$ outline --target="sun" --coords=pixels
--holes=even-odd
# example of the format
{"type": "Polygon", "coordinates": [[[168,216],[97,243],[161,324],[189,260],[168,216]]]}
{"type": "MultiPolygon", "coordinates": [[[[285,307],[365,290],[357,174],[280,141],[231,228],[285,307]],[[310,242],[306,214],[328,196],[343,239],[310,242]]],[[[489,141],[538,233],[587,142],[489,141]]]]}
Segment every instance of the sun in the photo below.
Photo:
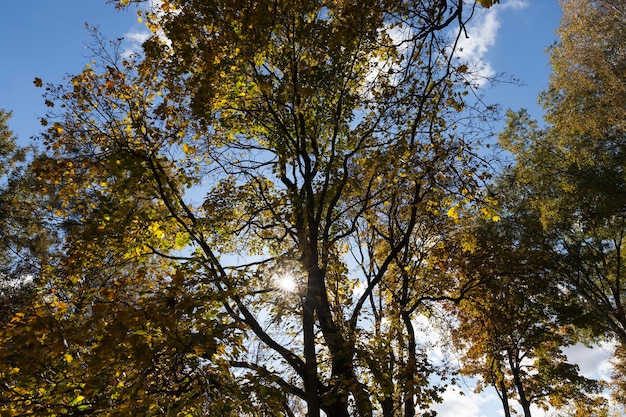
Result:
{"type": "Polygon", "coordinates": [[[284,274],[278,277],[277,278],[277,283],[280,289],[286,292],[295,292],[297,285],[294,276],[290,274],[284,274]]]}

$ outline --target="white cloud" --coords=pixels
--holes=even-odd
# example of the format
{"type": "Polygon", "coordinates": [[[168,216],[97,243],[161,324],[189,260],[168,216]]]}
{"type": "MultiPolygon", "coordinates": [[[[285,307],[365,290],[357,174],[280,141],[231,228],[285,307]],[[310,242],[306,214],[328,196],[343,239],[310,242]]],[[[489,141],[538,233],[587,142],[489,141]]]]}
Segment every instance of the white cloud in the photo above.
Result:
{"type": "Polygon", "coordinates": [[[521,9],[527,7],[529,4],[527,0],[510,0],[506,1],[502,4],[497,7],[499,7],[507,9],[507,8],[516,9],[521,9]]]}
{"type": "MultiPolygon", "coordinates": [[[[486,387],[482,393],[476,394],[469,389],[463,389],[464,395],[460,394],[461,389],[455,387],[446,391],[443,395],[444,402],[434,407],[440,417],[449,417],[468,416],[475,417],[504,415],[500,401],[492,387],[486,387]]],[[[614,345],[610,342],[590,348],[580,344],[563,349],[570,363],[578,364],[582,375],[591,378],[609,379],[611,365],[609,361],[614,345]]],[[[538,408],[533,404],[531,408],[533,417],[547,417],[553,415],[555,410],[551,409],[546,411],[538,408]]],[[[520,406],[515,400],[511,400],[510,405],[519,412],[521,412],[520,406]]],[[[467,388],[476,382],[474,378],[464,379],[467,388]]]]}
{"type": "Polygon", "coordinates": [[[124,36],[125,39],[131,42],[141,44],[148,39],[151,35],[149,31],[143,31],[139,32],[135,32],[127,33],[124,36]]]}
{"type": "MultiPolygon", "coordinates": [[[[487,387],[479,395],[468,389],[461,389],[457,387],[452,387],[442,394],[443,402],[432,407],[436,412],[439,417],[457,417],[461,416],[474,417],[483,417],[504,416],[504,411],[500,400],[492,387],[487,387]]],[[[546,411],[539,408],[532,404],[531,407],[533,417],[547,417],[553,415],[553,410],[546,411]]],[[[515,400],[511,399],[509,404],[520,416],[522,411],[520,406],[515,400]]]]}
{"type": "Polygon", "coordinates": [[[466,29],[466,34],[463,33],[458,43],[458,50],[456,55],[464,64],[468,65],[473,76],[471,80],[479,85],[483,85],[487,78],[492,77],[497,73],[485,57],[489,50],[496,44],[498,31],[500,27],[500,14],[503,10],[510,9],[521,9],[527,7],[528,4],[526,0],[509,0],[488,9],[478,9],[474,17],[466,29]]]}
{"type": "Polygon", "coordinates": [[[141,30],[124,34],[124,49],[122,55],[125,59],[133,55],[141,53],[142,49],[142,45],[152,34],[146,29],[145,30],[141,30]]]}
{"type": "Polygon", "coordinates": [[[564,351],[570,363],[577,364],[580,368],[580,373],[586,377],[591,378],[608,380],[610,378],[611,368],[610,360],[614,347],[614,343],[605,343],[590,348],[580,344],[565,348],[564,351]]]}
{"type": "MultiPolygon", "coordinates": [[[[123,52],[123,57],[127,58],[132,55],[142,53],[142,44],[154,34],[142,23],[141,27],[136,30],[128,32],[124,36],[125,42],[125,48],[123,52]]],[[[162,6],[164,2],[161,0],[149,0],[145,6],[140,8],[146,13],[149,13],[159,17],[163,16],[165,12],[162,6]]],[[[169,45],[169,41],[165,36],[162,31],[158,31],[156,34],[162,41],[169,45]]],[[[174,9],[170,9],[169,13],[178,13],[174,9]]]]}
{"type": "Polygon", "coordinates": [[[478,395],[472,392],[466,393],[456,387],[452,387],[442,394],[443,403],[432,406],[439,417],[457,417],[461,416],[476,417],[480,417],[493,416],[497,409],[496,407],[490,406],[490,404],[497,404],[499,401],[495,394],[485,393],[478,395]],[[488,410],[484,410],[484,406],[488,406],[488,410]]]}
{"type": "Polygon", "coordinates": [[[467,37],[464,33],[458,43],[457,57],[470,68],[471,73],[477,73],[473,81],[481,85],[485,78],[493,77],[496,72],[489,63],[485,60],[485,56],[489,49],[495,45],[496,37],[500,24],[495,7],[484,12],[480,12],[472,24],[467,27],[467,37]]]}

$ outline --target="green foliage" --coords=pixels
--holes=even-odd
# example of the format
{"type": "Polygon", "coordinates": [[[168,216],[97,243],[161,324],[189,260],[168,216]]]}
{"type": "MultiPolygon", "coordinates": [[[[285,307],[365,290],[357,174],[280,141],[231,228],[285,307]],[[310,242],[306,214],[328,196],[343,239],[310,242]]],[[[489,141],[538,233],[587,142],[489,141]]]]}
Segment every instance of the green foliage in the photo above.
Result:
{"type": "Polygon", "coordinates": [[[47,212],[33,192],[36,180],[33,174],[25,169],[27,148],[17,146],[17,139],[9,129],[8,124],[10,113],[0,110],[0,278],[0,297],[4,311],[8,314],[19,304],[22,297],[30,297],[30,285],[36,275],[40,273],[43,265],[50,254],[49,249],[56,242],[55,232],[45,227],[47,212]]]}
{"type": "Polygon", "coordinates": [[[12,160],[15,160],[14,153],[16,150],[15,138],[12,131],[9,129],[8,122],[11,116],[11,113],[4,110],[0,109],[0,161],[2,166],[0,169],[0,176],[5,176],[13,163],[12,160]]]}

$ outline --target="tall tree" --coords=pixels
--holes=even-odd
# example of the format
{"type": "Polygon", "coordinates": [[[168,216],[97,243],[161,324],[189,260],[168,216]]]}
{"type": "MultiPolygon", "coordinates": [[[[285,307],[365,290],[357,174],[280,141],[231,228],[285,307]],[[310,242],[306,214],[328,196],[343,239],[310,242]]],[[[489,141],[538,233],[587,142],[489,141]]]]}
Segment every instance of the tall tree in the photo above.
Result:
{"type": "Polygon", "coordinates": [[[560,31],[560,42],[552,51],[553,74],[550,86],[543,99],[547,112],[546,120],[552,125],[549,134],[551,147],[557,158],[554,168],[559,173],[560,183],[557,192],[562,192],[563,210],[551,210],[555,217],[566,221],[561,226],[566,251],[570,255],[568,260],[574,268],[566,270],[577,291],[591,303],[622,343],[626,343],[626,319],[622,298],[624,294],[623,271],[624,255],[622,241],[625,228],[623,191],[626,187],[624,143],[625,133],[623,102],[626,71],[622,41],[626,36],[623,12],[626,3],[602,1],[585,4],[581,2],[569,1],[564,3],[564,16],[560,31]]]}
{"type": "MultiPolygon", "coordinates": [[[[441,390],[428,379],[435,370],[419,347],[413,321],[427,300],[459,299],[468,284],[434,271],[428,256],[456,224],[448,214],[457,203],[470,201],[483,175],[474,140],[483,133],[477,123],[491,112],[466,101],[474,79],[467,65],[455,58],[455,47],[477,5],[465,2],[313,1],[170,0],[143,16],[154,33],[140,57],[124,57],[98,37],[97,62],[61,86],[47,88],[48,103],[56,108],[41,123],[49,125],[43,139],[50,152],[33,167],[47,190],[59,198],[52,213],[64,222],[64,259],[48,278],[57,295],[49,299],[55,327],[67,328],[72,337],[58,335],[52,366],[36,360],[33,368],[45,370],[54,387],[28,391],[35,370],[15,371],[11,401],[55,401],[61,412],[106,413],[107,408],[126,410],[141,399],[142,413],[202,413],[213,407],[218,414],[306,415],[330,417],[424,415],[441,390]],[[234,386],[243,406],[215,395],[234,386]],[[111,364],[108,372],[94,371],[103,357],[111,364]],[[124,373],[113,363],[117,357],[131,370],[124,373]],[[76,326],[92,329],[81,335],[76,326]]],[[[40,335],[41,328],[16,315],[13,334],[40,335]]]]}
{"type": "Polygon", "coordinates": [[[48,217],[49,211],[47,207],[50,201],[38,193],[39,185],[35,174],[27,168],[27,159],[28,149],[18,146],[17,139],[9,128],[8,123],[11,113],[0,110],[0,322],[3,345],[0,357],[0,366],[3,384],[0,388],[0,409],[3,414],[13,415],[17,414],[16,409],[5,394],[16,386],[11,383],[18,377],[16,375],[28,360],[27,355],[21,356],[19,362],[11,359],[31,346],[27,344],[21,344],[11,331],[33,305],[37,303],[40,295],[37,288],[44,280],[42,276],[47,268],[55,264],[55,247],[59,240],[53,223],[48,217]]]}
{"type": "Polygon", "coordinates": [[[557,267],[552,252],[552,241],[544,234],[538,211],[533,206],[532,200],[511,186],[515,180],[502,173],[499,184],[491,187],[499,204],[498,215],[490,220],[478,219],[470,214],[462,222],[466,225],[457,236],[463,242],[451,263],[454,270],[463,275],[473,276],[475,284],[457,307],[458,326],[452,333],[455,344],[461,353],[462,373],[479,377],[478,391],[490,384],[497,391],[506,416],[512,415],[513,400],[519,403],[525,417],[531,417],[531,404],[546,410],[576,404],[580,413],[603,410],[605,401],[597,395],[602,392],[603,385],[578,374],[578,366],[568,363],[562,349],[580,341],[575,327],[587,323],[590,315],[583,309],[577,308],[576,301],[568,298],[559,285],[549,285],[557,267]]]}
{"type": "Polygon", "coordinates": [[[625,73],[622,42],[626,34],[622,14],[618,13],[625,8],[622,2],[589,2],[567,1],[563,3],[564,16],[559,33],[560,41],[552,50],[551,56],[553,71],[549,90],[541,97],[548,113],[546,119],[550,124],[546,131],[523,132],[523,124],[515,124],[505,136],[505,145],[515,153],[518,160],[525,162],[516,168],[524,185],[535,190],[545,226],[559,234],[563,263],[562,273],[567,277],[567,282],[604,318],[604,322],[622,342],[626,341],[626,320],[622,298],[624,293],[623,278],[624,188],[626,184],[624,176],[624,125],[619,108],[623,101],[625,73]]]}
{"type": "MultiPolygon", "coordinates": [[[[167,220],[160,226],[156,212],[163,209],[146,188],[142,188],[142,168],[131,158],[107,163],[87,149],[80,160],[37,155],[23,172],[13,172],[1,197],[10,209],[3,212],[3,240],[14,244],[6,249],[12,256],[11,271],[17,271],[11,291],[3,286],[0,362],[2,366],[2,383],[0,387],[0,410],[3,415],[84,415],[88,414],[145,415],[177,415],[181,413],[246,413],[249,403],[239,405],[239,398],[246,396],[246,385],[235,383],[227,368],[217,367],[225,345],[237,349],[236,327],[225,324],[210,295],[188,290],[202,284],[192,279],[181,281],[186,268],[170,258],[157,258],[153,252],[183,245],[180,235],[167,235],[167,220]],[[115,176],[114,166],[134,175],[118,177],[109,187],[103,180],[93,184],[94,171],[106,176],[115,176]],[[110,197],[116,186],[124,189],[120,199],[110,197]],[[33,284],[21,285],[27,272],[33,284]],[[211,365],[201,359],[206,356],[214,358],[211,365]]],[[[52,128],[58,133],[59,125],[52,128]]]]}
{"type": "Polygon", "coordinates": [[[541,129],[524,113],[511,114],[508,126],[501,138],[503,145],[515,155],[516,161],[513,171],[520,186],[539,210],[545,233],[552,240],[551,253],[560,263],[553,273],[559,284],[570,291],[597,314],[608,335],[616,338],[622,346],[626,341],[625,289],[623,280],[625,215],[626,164],[624,110],[626,72],[623,42],[626,37],[625,17],[626,2],[605,0],[591,1],[568,0],[563,2],[563,18],[559,32],[559,41],[551,50],[552,73],[549,88],[541,97],[546,113],[547,128],[541,129]]]}
{"type": "MultiPolygon", "coordinates": [[[[396,398],[387,413],[403,408],[407,417],[415,413],[417,395],[417,388],[424,377],[417,374],[410,316],[416,312],[415,291],[420,289],[408,275],[417,253],[414,244],[424,249],[425,239],[416,236],[423,226],[431,237],[440,234],[431,212],[452,203],[454,192],[470,186],[475,179],[470,150],[453,129],[463,105],[464,66],[454,64],[451,46],[456,41],[441,30],[459,22],[458,37],[464,24],[462,1],[445,8],[438,2],[410,5],[393,2],[372,2],[356,6],[341,2],[255,3],[244,11],[238,2],[211,3],[184,1],[165,5],[165,15],[148,16],[155,33],[162,33],[168,42],[155,37],[146,44],[147,62],[162,68],[165,79],[179,87],[205,133],[193,146],[209,160],[219,160],[222,170],[218,184],[203,208],[223,218],[223,198],[238,210],[227,231],[229,244],[242,239],[249,247],[258,241],[255,252],[264,257],[259,266],[239,265],[234,267],[253,285],[245,299],[235,293],[233,314],[254,332],[261,343],[273,349],[284,366],[299,376],[309,415],[347,415],[351,407],[361,415],[371,415],[373,406],[362,376],[370,373],[357,362],[363,317],[368,317],[367,307],[385,312],[385,317],[397,327],[393,340],[403,341],[401,351],[386,354],[382,363],[397,362],[396,375],[377,381],[385,372],[371,371],[371,380],[385,388],[385,399],[396,398]],[[274,270],[295,261],[293,272],[298,278],[301,306],[290,319],[299,321],[300,348],[287,350],[258,322],[261,312],[276,309],[274,296],[262,295],[274,270]],[[348,275],[351,261],[344,254],[347,248],[368,248],[359,260],[364,275],[348,275]],[[401,309],[390,308],[397,299],[403,299],[401,309]],[[353,291],[358,282],[364,287],[362,295],[353,291]],[[404,280],[395,280],[399,271],[407,271],[404,280]],[[328,367],[319,360],[328,355],[328,367]]],[[[221,235],[202,250],[227,290],[234,288],[232,274],[221,272],[213,253],[232,253],[221,235]]],[[[243,365],[268,369],[271,361],[243,365]]]]}

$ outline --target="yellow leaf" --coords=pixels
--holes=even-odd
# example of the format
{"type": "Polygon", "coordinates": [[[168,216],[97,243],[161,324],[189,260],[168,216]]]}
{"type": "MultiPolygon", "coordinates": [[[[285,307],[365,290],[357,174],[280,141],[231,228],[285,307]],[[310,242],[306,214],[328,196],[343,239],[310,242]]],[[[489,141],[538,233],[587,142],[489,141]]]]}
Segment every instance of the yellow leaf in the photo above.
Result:
{"type": "Polygon", "coordinates": [[[456,206],[452,206],[447,212],[447,216],[453,219],[458,220],[459,218],[459,214],[456,206]]]}
{"type": "Polygon", "coordinates": [[[14,317],[12,317],[10,321],[13,323],[16,322],[23,322],[24,313],[22,312],[17,312],[14,317]]]}
{"type": "Polygon", "coordinates": [[[73,358],[71,354],[67,353],[64,354],[64,359],[67,363],[71,363],[73,360],[73,358]]]}

